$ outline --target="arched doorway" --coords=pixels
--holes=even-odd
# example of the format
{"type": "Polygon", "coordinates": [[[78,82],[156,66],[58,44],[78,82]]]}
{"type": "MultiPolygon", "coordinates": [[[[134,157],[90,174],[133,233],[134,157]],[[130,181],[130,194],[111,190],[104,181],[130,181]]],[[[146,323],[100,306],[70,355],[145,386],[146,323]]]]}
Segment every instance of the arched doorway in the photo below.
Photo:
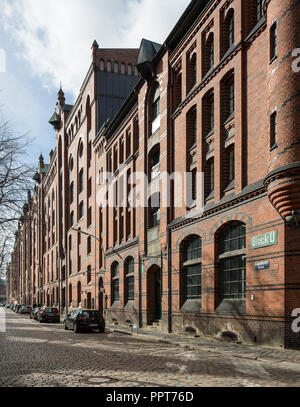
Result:
{"type": "Polygon", "coordinates": [[[104,289],[103,285],[103,281],[102,276],[99,280],[99,287],[98,302],[98,306],[99,310],[103,316],[103,293],[104,289]]]}
{"type": "Polygon", "coordinates": [[[162,319],[162,280],[161,271],[160,266],[154,265],[148,270],[147,277],[147,323],[150,324],[154,322],[154,321],[158,321],[162,319]]]}

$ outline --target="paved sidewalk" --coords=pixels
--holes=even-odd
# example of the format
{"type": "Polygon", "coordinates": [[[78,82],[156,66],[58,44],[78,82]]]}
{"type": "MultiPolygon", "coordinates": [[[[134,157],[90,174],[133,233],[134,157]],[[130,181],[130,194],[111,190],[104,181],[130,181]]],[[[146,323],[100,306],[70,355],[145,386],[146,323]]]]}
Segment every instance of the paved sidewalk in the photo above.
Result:
{"type": "Polygon", "coordinates": [[[130,328],[114,326],[106,326],[111,330],[125,334],[136,336],[144,339],[155,340],[162,343],[166,343],[192,349],[200,349],[204,351],[222,354],[226,354],[226,356],[236,357],[254,360],[271,362],[272,363],[291,363],[300,366],[300,350],[281,349],[277,348],[233,343],[235,342],[229,343],[213,338],[196,337],[174,334],[169,334],[143,329],[139,329],[138,332],[131,332],[130,328]]]}

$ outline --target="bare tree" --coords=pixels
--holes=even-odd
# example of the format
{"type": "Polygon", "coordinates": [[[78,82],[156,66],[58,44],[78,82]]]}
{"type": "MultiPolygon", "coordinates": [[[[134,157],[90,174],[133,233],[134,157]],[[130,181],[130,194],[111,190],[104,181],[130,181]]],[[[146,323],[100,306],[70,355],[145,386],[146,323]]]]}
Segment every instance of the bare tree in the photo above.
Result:
{"type": "Polygon", "coordinates": [[[14,242],[14,234],[17,228],[18,222],[22,215],[23,207],[27,198],[27,192],[32,186],[33,169],[26,163],[26,155],[30,142],[28,135],[22,136],[15,136],[12,132],[7,122],[0,123],[0,277],[4,276],[9,258],[14,242]]]}

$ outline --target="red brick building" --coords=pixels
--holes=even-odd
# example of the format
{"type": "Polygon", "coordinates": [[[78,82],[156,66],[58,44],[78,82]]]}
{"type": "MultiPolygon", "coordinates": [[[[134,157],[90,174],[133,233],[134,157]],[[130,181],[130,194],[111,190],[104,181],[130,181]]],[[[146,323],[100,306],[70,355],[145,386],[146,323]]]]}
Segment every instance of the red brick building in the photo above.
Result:
{"type": "Polygon", "coordinates": [[[288,347],[300,345],[299,335],[292,331],[292,311],[300,306],[300,273],[299,269],[300,239],[300,144],[297,117],[299,110],[299,76],[293,67],[293,50],[299,46],[299,2],[294,0],[245,1],[237,0],[192,1],[162,46],[144,39],[139,50],[101,50],[93,43],[92,64],[75,105],[66,106],[63,91],[59,92],[57,108],[50,122],[56,128],[57,144],[47,166],[40,159],[39,185],[25,208],[9,273],[10,299],[59,305],[62,310],[79,306],[103,309],[108,322],[123,325],[135,324],[168,332],[190,332],[210,336],[229,336],[240,341],[288,347]],[[146,173],[147,183],[138,194],[132,175],[146,173]],[[169,199],[165,199],[168,184],[161,175],[168,173],[183,176],[171,179],[169,199]],[[204,194],[204,213],[194,212],[196,201],[204,194]],[[111,89],[115,89],[119,100],[112,106],[111,89]],[[106,186],[114,204],[106,206],[106,186]],[[198,173],[204,173],[204,185],[196,181],[198,173]],[[127,205],[128,201],[142,201],[144,195],[143,205],[127,205]],[[190,197],[189,202],[177,203],[182,196],[190,197]],[[188,184],[183,177],[186,172],[192,175],[188,184]],[[140,76],[135,77],[135,64],[140,76]]]}

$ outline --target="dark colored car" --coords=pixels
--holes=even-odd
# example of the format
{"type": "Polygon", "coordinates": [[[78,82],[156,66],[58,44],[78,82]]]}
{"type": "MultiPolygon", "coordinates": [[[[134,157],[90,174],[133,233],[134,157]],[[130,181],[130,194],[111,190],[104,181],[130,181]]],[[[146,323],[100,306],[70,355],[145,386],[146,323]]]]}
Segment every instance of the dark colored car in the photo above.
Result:
{"type": "Polygon", "coordinates": [[[37,320],[37,316],[39,311],[41,308],[42,307],[37,307],[33,308],[30,314],[30,319],[32,319],[37,320]]]}
{"type": "Polygon", "coordinates": [[[22,306],[19,310],[19,314],[30,314],[32,309],[31,306],[22,306]]]}
{"type": "Polygon", "coordinates": [[[59,323],[60,321],[60,316],[59,311],[57,308],[51,307],[42,307],[38,312],[37,316],[37,320],[40,322],[52,322],[59,323]]]}
{"type": "Polygon", "coordinates": [[[64,326],[65,330],[74,330],[75,333],[85,330],[90,330],[97,329],[101,333],[105,333],[105,320],[102,314],[99,310],[87,310],[75,309],[71,313],[67,315],[64,321],[64,326]]]}
{"type": "Polygon", "coordinates": [[[20,308],[21,308],[25,305],[23,304],[17,304],[16,309],[15,307],[15,312],[18,313],[19,313],[20,308]]]}

